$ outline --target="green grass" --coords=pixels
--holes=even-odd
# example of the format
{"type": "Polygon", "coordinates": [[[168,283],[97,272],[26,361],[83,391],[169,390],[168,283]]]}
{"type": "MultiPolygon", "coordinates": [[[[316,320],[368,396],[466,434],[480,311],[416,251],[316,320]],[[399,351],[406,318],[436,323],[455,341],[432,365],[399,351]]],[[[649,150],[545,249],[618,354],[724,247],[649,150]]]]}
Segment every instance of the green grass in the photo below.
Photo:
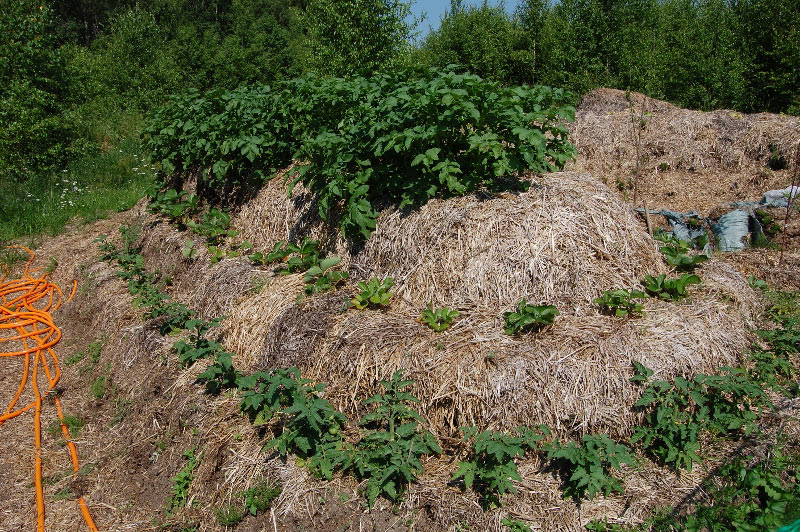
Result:
{"type": "Polygon", "coordinates": [[[72,221],[86,223],[105,217],[110,213],[129,209],[143,196],[154,180],[154,172],[147,162],[137,137],[120,140],[119,146],[106,150],[100,149],[76,159],[65,169],[55,175],[34,178],[24,183],[7,182],[0,176],[0,190],[3,190],[4,201],[0,209],[0,243],[21,239],[25,240],[38,235],[56,235],[63,231],[65,226],[72,221]]]}

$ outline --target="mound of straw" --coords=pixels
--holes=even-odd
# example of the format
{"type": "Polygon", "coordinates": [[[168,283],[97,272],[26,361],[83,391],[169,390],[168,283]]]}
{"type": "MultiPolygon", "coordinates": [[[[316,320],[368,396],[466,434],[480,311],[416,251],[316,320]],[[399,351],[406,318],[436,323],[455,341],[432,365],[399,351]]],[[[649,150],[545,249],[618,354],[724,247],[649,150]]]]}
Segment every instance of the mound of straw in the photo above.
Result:
{"type": "MultiPolygon", "coordinates": [[[[509,429],[518,425],[545,423],[560,433],[602,431],[623,437],[637,420],[629,409],[642,391],[629,383],[632,359],[653,368],[659,377],[715,371],[721,366],[733,365],[750,340],[745,326],[758,310],[757,298],[742,276],[724,263],[713,261],[699,273],[704,280],[689,302],[676,304],[651,300],[645,304],[646,315],[638,319],[620,319],[601,315],[592,300],[607,289],[636,287],[644,275],[667,272],[661,255],[628,206],[599,181],[586,174],[564,173],[535,177],[528,192],[493,197],[477,195],[432,201],[415,212],[384,211],[376,230],[360,251],[351,255],[343,241],[330,246],[343,255],[353,278],[394,276],[396,296],[389,310],[343,311],[353,288],[288,304],[289,293],[274,301],[269,284],[260,295],[242,299],[233,314],[244,327],[228,331],[230,345],[245,350],[248,362],[260,354],[260,368],[298,366],[306,376],[328,383],[327,396],[353,419],[362,415],[361,401],[380,389],[379,382],[399,369],[415,381],[414,390],[433,431],[442,438],[455,437],[458,426],[475,424],[483,428],[509,429]],[[503,314],[523,298],[532,303],[555,304],[561,313],[553,326],[540,332],[512,337],[503,333],[503,314]],[[421,311],[429,304],[460,309],[461,315],[451,329],[439,335],[418,321],[421,311]]],[[[285,196],[282,187],[275,187],[244,208],[237,221],[239,229],[268,246],[278,239],[321,234],[308,200],[299,203],[285,196]]],[[[286,279],[275,286],[281,294],[302,291],[299,282],[286,279]]]]}

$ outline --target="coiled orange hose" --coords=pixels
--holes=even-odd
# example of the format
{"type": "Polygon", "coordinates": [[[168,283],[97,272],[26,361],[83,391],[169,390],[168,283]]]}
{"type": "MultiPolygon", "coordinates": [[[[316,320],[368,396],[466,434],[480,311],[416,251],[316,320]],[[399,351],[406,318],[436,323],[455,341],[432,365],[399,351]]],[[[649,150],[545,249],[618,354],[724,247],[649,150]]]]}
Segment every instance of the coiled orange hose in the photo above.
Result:
{"type": "MultiPolygon", "coordinates": [[[[21,278],[6,281],[7,273],[0,277],[0,357],[24,357],[22,373],[19,386],[4,413],[0,414],[0,425],[30,410],[34,409],[34,448],[35,452],[34,475],[37,511],[37,531],[45,531],[45,511],[42,481],[41,440],[41,416],[44,399],[49,396],[59,381],[61,373],[57,356],[53,348],[61,338],[61,331],[54,323],[51,312],[59,308],[63,302],[71,300],[77,288],[77,281],[73,281],[72,291],[65,301],[62,291],[56,284],[49,281],[47,273],[34,278],[37,271],[29,269],[36,255],[26,247],[11,246],[25,251],[30,255],[21,278]],[[34,400],[25,405],[17,405],[30,380],[34,400]],[[48,388],[42,394],[39,385],[40,370],[44,372],[48,388]]],[[[53,399],[70,455],[74,473],[79,470],[77,452],[65,421],[59,398],[55,395],[53,399]]],[[[77,501],[84,520],[92,532],[98,531],[82,495],[77,501]]]]}

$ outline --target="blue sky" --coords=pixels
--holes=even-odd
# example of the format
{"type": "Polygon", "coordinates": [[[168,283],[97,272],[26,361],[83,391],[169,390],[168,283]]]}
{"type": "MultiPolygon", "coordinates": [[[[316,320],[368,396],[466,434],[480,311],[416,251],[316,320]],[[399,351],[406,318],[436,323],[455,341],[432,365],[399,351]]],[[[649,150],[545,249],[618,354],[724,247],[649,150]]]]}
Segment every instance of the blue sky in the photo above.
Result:
{"type": "MultiPolygon", "coordinates": [[[[423,12],[427,13],[425,19],[417,29],[421,33],[421,37],[428,33],[432,29],[438,28],[441,18],[445,11],[449,9],[450,5],[450,0],[414,0],[412,7],[412,14],[419,15],[423,12]]],[[[507,11],[512,12],[520,2],[520,0],[489,0],[489,5],[497,5],[502,1],[507,11]]],[[[483,0],[466,0],[464,4],[473,5],[480,5],[483,0]]]]}

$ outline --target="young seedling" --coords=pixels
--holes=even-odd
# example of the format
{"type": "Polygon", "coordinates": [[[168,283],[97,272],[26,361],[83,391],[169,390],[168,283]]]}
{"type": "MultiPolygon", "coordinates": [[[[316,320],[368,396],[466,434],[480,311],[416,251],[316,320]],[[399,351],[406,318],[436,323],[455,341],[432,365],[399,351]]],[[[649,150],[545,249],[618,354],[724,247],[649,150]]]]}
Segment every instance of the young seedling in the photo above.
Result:
{"type": "Polygon", "coordinates": [[[449,328],[456,317],[460,315],[458,311],[447,307],[439,308],[434,308],[430,304],[423,312],[420,317],[420,321],[432,329],[437,332],[441,332],[449,328]]]}
{"type": "Polygon", "coordinates": [[[644,299],[648,297],[644,292],[633,290],[617,289],[615,290],[607,290],[599,297],[594,299],[594,303],[600,307],[602,312],[610,314],[619,317],[625,317],[629,315],[644,315],[643,305],[634,301],[636,299],[644,299]]]}
{"type": "Polygon", "coordinates": [[[394,285],[394,278],[388,277],[381,281],[376,277],[374,277],[367,282],[358,282],[358,286],[361,291],[351,300],[351,305],[358,309],[362,310],[368,307],[374,307],[387,306],[394,294],[388,290],[394,285]]]}
{"type": "Polygon", "coordinates": [[[553,323],[554,319],[559,313],[555,306],[551,305],[545,305],[537,306],[528,304],[524,298],[517,305],[516,312],[506,312],[503,314],[505,322],[504,330],[506,334],[511,335],[529,331],[535,331],[553,323]]]}

